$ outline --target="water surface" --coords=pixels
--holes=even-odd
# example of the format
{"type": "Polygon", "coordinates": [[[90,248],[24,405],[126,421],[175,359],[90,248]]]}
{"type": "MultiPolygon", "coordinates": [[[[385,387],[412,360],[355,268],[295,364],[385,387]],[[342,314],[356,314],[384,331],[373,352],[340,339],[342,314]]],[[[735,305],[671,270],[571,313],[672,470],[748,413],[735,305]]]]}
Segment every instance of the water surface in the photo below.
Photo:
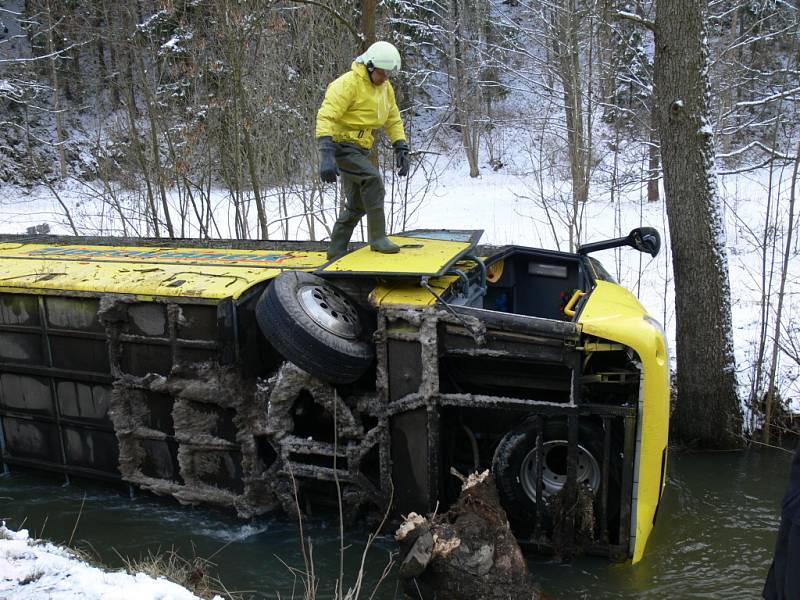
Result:
{"type": "MultiPolygon", "coordinates": [[[[644,559],[639,565],[611,564],[603,559],[582,557],[565,566],[543,557],[530,556],[530,568],[543,590],[556,599],[758,599],[771,558],[779,517],[779,507],[788,476],[791,454],[774,451],[671,455],[666,495],[644,559]]],[[[174,548],[186,556],[211,557],[218,566],[218,575],[229,590],[251,591],[256,598],[303,598],[301,583],[288,567],[304,569],[297,523],[283,516],[242,521],[223,511],[182,507],[172,501],[141,494],[130,496],[122,490],[75,479],[66,485],[63,479],[14,470],[8,477],[0,478],[0,515],[11,529],[28,528],[32,535],[61,543],[71,541],[109,566],[120,566],[120,556],[138,556],[174,548]]],[[[306,536],[311,536],[315,574],[321,579],[319,599],[333,597],[332,585],[339,573],[339,537],[336,522],[313,516],[304,523],[306,536]]],[[[354,529],[345,531],[345,581],[352,586],[368,530],[354,529]]],[[[395,548],[389,536],[377,539],[367,559],[368,587],[380,574],[395,548]]],[[[402,598],[391,574],[374,597],[379,600],[402,598]]]]}

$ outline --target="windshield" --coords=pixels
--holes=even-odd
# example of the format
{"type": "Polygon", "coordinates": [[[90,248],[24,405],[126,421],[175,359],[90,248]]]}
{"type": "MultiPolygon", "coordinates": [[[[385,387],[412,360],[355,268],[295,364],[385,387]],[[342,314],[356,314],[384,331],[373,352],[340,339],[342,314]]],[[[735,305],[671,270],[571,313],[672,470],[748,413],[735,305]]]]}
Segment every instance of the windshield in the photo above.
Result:
{"type": "Polygon", "coordinates": [[[593,257],[587,257],[587,262],[590,268],[594,275],[595,279],[597,279],[614,283],[618,283],[615,279],[602,265],[598,260],[593,257]]]}

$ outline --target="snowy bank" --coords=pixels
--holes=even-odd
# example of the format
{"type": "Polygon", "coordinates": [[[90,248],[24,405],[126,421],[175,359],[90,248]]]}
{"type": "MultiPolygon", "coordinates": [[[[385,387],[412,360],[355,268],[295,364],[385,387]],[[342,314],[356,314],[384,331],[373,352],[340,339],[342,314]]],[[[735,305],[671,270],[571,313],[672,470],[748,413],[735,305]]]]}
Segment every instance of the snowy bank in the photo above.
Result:
{"type": "Polygon", "coordinates": [[[101,599],[106,600],[198,600],[197,596],[177,584],[162,578],[156,579],[143,573],[129,574],[123,571],[109,572],[89,565],[64,548],[43,541],[31,539],[27,530],[13,531],[0,525],[0,598],[13,598],[17,600],[47,598],[58,600],[78,599],[85,600],[101,599]]]}

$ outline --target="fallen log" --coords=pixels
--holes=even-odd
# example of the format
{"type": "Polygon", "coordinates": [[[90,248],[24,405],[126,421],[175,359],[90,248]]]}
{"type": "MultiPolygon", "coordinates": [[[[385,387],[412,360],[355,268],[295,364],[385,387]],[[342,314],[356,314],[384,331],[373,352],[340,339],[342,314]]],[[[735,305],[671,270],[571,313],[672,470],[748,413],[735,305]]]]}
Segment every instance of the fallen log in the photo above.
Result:
{"type": "Polygon", "coordinates": [[[401,565],[399,573],[407,595],[425,600],[545,600],[531,580],[525,559],[509,526],[506,514],[500,503],[495,485],[488,471],[476,473],[464,479],[459,499],[446,513],[433,515],[430,519],[414,513],[409,514],[394,535],[400,546],[401,565]]]}

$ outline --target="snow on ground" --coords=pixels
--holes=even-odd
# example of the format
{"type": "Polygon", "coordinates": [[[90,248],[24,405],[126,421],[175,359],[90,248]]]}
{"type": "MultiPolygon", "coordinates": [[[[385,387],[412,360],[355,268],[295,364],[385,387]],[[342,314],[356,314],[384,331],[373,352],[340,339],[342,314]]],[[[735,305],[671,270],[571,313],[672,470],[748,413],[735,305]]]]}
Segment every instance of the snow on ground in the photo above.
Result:
{"type": "Polygon", "coordinates": [[[156,579],[141,573],[133,575],[121,571],[109,572],[86,564],[67,550],[49,543],[31,539],[27,530],[14,531],[7,529],[4,522],[0,528],[0,598],[19,600],[50,598],[64,600],[198,600],[197,596],[178,585],[165,579],[156,579]]]}

